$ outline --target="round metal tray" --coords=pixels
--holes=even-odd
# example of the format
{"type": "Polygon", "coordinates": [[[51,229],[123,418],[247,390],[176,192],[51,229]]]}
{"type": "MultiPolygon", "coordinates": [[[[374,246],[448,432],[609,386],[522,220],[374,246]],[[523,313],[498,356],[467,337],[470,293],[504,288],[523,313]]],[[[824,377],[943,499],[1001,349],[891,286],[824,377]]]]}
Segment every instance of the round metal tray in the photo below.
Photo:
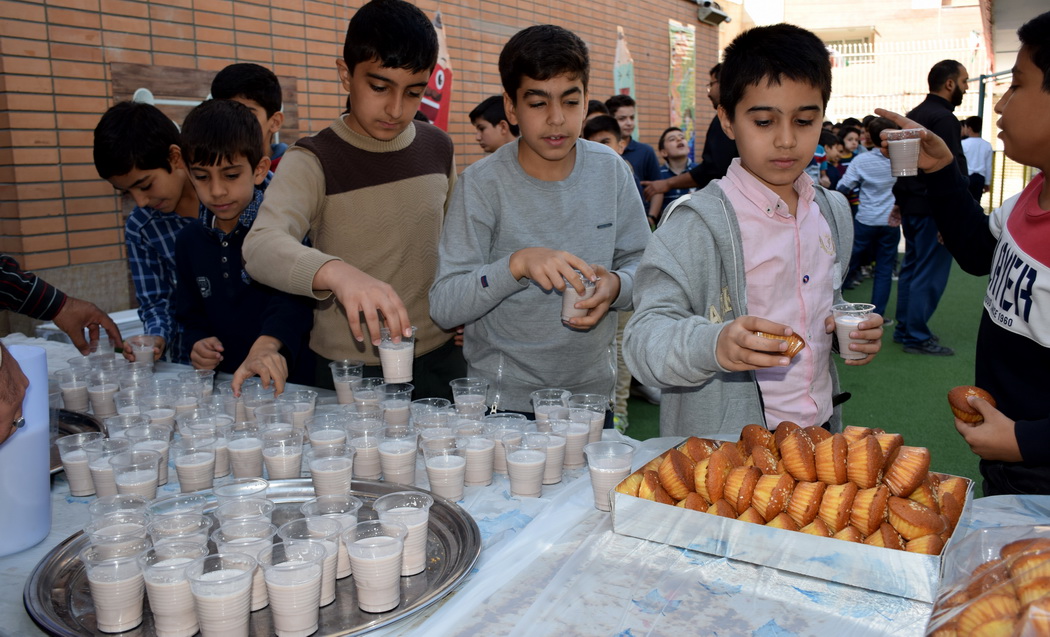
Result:
{"type": "MultiPolygon", "coordinates": [[[[454,502],[434,495],[435,503],[430,511],[426,570],[418,575],[401,578],[401,604],[390,612],[374,614],[363,612],[358,608],[353,576],[337,581],[337,601],[320,609],[318,636],[358,635],[391,623],[416,613],[444,597],[463,581],[477,561],[481,548],[480,530],[471,516],[454,502]]],[[[41,628],[51,634],[63,636],[106,635],[97,630],[93,606],[84,569],[77,555],[89,540],[81,531],[65,540],[45,556],[29,576],[24,591],[24,603],[29,614],[41,628]]],[[[272,516],[276,525],[301,516],[298,504],[315,496],[310,479],[271,481],[268,497],[278,504],[272,516]]],[[[365,501],[358,518],[362,520],[376,517],[370,505],[381,495],[407,489],[404,485],[354,480],[352,494],[365,501]]],[[[268,607],[251,614],[250,635],[273,635],[271,614],[268,607]]],[[[155,635],[153,619],[147,599],[142,625],[124,634],[145,637],[155,635]]]]}
{"type": "MultiPolygon", "coordinates": [[[[103,431],[99,420],[90,415],[63,409],[59,409],[58,433],[56,437],[94,431],[94,432],[103,431]]],[[[52,476],[64,469],[61,460],[55,441],[51,439],[50,452],[50,472],[52,476]]]]}

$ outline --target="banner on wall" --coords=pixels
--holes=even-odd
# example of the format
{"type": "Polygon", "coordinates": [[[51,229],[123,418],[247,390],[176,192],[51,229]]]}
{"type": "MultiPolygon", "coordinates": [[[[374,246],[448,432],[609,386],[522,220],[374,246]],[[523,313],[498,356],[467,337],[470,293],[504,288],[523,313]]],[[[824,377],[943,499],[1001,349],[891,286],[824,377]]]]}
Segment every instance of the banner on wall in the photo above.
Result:
{"type": "Polygon", "coordinates": [[[669,125],[681,128],[684,132],[689,145],[689,159],[695,162],[695,106],[696,86],[695,63],[695,26],[685,25],[673,20],[668,20],[670,53],[669,74],[669,125]]]}
{"type": "MultiPolygon", "coordinates": [[[[617,42],[614,57],[613,73],[614,89],[617,94],[635,95],[634,68],[634,63],[628,48],[623,27],[617,25],[617,42]]],[[[632,136],[633,140],[638,140],[640,127],[636,110],[636,124],[632,136]]]]}
{"type": "Polygon", "coordinates": [[[451,108],[451,98],[453,74],[441,14],[438,10],[433,23],[438,36],[439,49],[437,63],[426,88],[419,108],[427,118],[436,126],[447,132],[448,128],[449,112],[451,108]]]}

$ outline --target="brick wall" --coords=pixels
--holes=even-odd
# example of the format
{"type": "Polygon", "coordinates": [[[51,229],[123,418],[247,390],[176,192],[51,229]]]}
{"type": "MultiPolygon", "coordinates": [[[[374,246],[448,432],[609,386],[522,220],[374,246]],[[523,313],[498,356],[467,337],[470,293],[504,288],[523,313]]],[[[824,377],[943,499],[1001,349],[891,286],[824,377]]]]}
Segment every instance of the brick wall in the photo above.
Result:
{"type": "MultiPolygon", "coordinates": [[[[213,72],[236,60],[269,65],[281,78],[296,78],[299,129],[304,135],[323,129],[340,111],[345,99],[337,79],[333,60],[340,55],[346,24],[361,0],[60,0],[34,1],[0,0],[0,250],[59,284],[76,285],[66,291],[95,301],[109,311],[129,307],[122,233],[124,211],[111,186],[97,178],[91,159],[91,133],[101,113],[115,101],[111,63],[125,63],[187,68],[213,72]],[[84,269],[107,273],[92,285],[84,269]]],[[[463,0],[452,2],[418,1],[429,16],[442,11],[455,79],[450,129],[460,169],[481,157],[465,114],[487,95],[501,92],[495,63],[501,46],[514,32],[534,23],[555,23],[576,31],[592,49],[591,97],[603,99],[612,93],[612,66],[617,24],[625,28],[634,59],[642,140],[652,143],[667,123],[668,18],[697,26],[698,122],[707,122],[711,114],[704,93],[706,73],[717,57],[717,30],[696,22],[696,5],[689,0],[652,0],[598,4],[576,0],[463,0]]]]}

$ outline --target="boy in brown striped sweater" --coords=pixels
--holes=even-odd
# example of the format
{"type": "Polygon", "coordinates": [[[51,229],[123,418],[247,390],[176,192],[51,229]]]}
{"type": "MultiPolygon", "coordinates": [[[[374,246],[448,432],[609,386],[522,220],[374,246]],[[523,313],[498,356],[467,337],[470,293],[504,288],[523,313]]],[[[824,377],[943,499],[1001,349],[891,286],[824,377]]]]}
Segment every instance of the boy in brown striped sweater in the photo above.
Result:
{"type": "Polygon", "coordinates": [[[456,178],[453,144],[443,130],[413,120],[438,54],[436,31],[423,12],[403,0],[371,0],[354,15],[348,27],[342,60],[337,61],[341,83],[349,94],[349,110],[319,134],[299,140],[283,157],[281,172],[274,179],[243,250],[248,272],[257,280],[287,292],[315,297],[319,301],[309,345],[322,359],[317,383],[328,384],[326,360],[350,358],[366,362],[365,376],[381,376],[378,353],[380,316],[393,334],[410,335],[410,326],[416,326],[416,361],[413,376],[417,396],[443,396],[449,393],[448,380],[466,375],[461,350],[452,343],[452,332],[442,330],[430,318],[428,294],[437,266],[437,249],[444,213],[456,178]],[[308,234],[313,248],[300,244],[308,234]]]}

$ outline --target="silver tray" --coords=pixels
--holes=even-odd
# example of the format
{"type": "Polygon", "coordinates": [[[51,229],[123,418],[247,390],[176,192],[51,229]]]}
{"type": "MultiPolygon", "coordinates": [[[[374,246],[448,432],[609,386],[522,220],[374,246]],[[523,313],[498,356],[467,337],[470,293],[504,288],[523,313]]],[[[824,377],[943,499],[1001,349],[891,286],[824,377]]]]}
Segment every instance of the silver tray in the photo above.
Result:
{"type": "MultiPolygon", "coordinates": [[[[88,432],[97,432],[102,431],[101,423],[93,416],[60,408],[58,416],[58,431],[55,439],[67,435],[88,432]]],[[[50,474],[53,475],[63,470],[63,467],[58,449],[53,438],[50,442],[50,474]]]]}
{"type": "MultiPolygon", "coordinates": [[[[401,578],[401,604],[390,612],[376,614],[366,613],[358,608],[353,577],[337,580],[337,601],[320,609],[318,636],[359,635],[415,614],[444,597],[460,584],[476,563],[481,549],[480,530],[471,516],[454,502],[434,495],[435,503],[431,509],[427,549],[428,563],[425,571],[415,576],[401,578]]],[[[59,636],[106,635],[96,629],[94,610],[83,566],[77,556],[80,550],[88,544],[88,538],[80,531],[65,540],[45,556],[28,577],[24,591],[24,604],[30,616],[46,632],[59,636]]],[[[277,504],[272,517],[276,525],[301,516],[298,504],[315,496],[310,479],[271,481],[268,496],[277,504]]],[[[380,495],[408,489],[404,485],[354,480],[352,494],[365,502],[358,517],[362,520],[376,517],[371,505],[380,495]]],[[[270,611],[268,607],[251,614],[250,635],[273,635],[270,611]]],[[[146,600],[142,625],[121,635],[155,636],[152,614],[146,600]]],[[[210,491],[200,492],[211,498],[210,491]]]]}

